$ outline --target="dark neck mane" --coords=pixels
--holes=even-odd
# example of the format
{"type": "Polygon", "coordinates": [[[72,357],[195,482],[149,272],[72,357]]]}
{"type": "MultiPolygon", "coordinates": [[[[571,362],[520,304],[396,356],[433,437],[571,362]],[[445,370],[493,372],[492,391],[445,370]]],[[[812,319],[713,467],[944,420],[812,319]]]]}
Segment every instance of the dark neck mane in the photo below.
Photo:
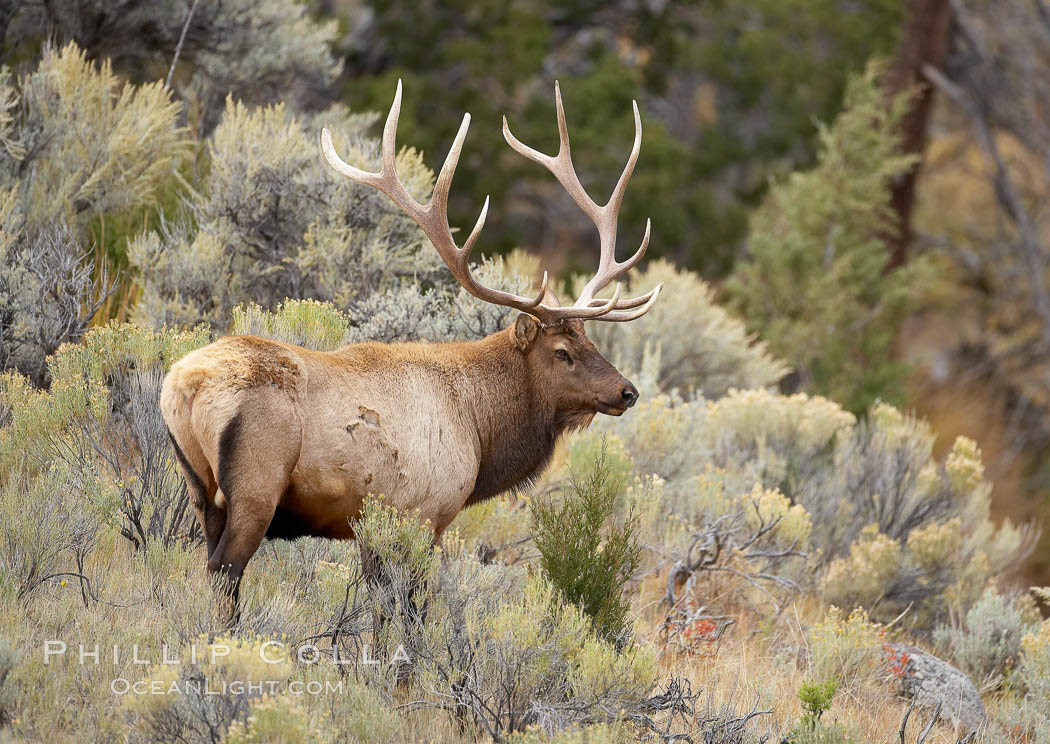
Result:
{"type": "Polygon", "coordinates": [[[465,394],[470,396],[480,444],[480,466],[475,488],[467,504],[476,503],[506,491],[527,485],[540,474],[551,458],[558,438],[568,427],[586,425],[576,417],[560,414],[537,394],[530,378],[524,354],[514,347],[509,332],[503,331],[476,342],[464,371],[475,382],[465,394]]]}

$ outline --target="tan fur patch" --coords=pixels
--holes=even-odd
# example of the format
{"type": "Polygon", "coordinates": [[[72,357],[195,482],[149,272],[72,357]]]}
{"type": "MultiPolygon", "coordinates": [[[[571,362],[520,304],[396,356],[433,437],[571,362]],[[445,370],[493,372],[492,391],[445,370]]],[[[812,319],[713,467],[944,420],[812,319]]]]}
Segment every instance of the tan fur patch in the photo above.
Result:
{"type": "Polygon", "coordinates": [[[247,389],[267,385],[283,390],[294,391],[297,387],[300,377],[299,366],[275,344],[264,342],[253,337],[231,337],[226,345],[232,353],[220,362],[219,368],[220,373],[229,384],[240,389],[247,389]]]}
{"type": "Polygon", "coordinates": [[[187,396],[194,395],[204,388],[220,387],[225,390],[242,390],[268,386],[294,393],[299,391],[302,381],[302,374],[298,364],[282,345],[253,337],[238,336],[223,338],[209,346],[191,353],[174,365],[171,370],[172,386],[187,396]]]}

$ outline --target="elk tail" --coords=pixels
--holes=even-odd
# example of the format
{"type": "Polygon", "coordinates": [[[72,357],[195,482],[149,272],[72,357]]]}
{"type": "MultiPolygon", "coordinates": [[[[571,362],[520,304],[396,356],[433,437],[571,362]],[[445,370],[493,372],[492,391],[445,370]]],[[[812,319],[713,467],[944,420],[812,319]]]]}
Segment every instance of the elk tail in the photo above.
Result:
{"type": "Polygon", "coordinates": [[[194,396],[185,394],[177,383],[177,371],[173,370],[165,378],[160,398],[160,408],[180,467],[184,472],[190,491],[190,496],[196,506],[203,507],[205,499],[209,498],[209,484],[214,482],[209,465],[192,424],[191,416],[193,408],[194,396]]]}

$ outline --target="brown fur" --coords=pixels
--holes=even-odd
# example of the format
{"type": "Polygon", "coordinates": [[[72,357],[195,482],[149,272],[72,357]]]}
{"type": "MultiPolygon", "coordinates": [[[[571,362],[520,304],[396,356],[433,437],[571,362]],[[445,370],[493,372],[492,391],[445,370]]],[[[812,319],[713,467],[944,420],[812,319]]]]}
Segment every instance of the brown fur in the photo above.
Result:
{"type": "Polygon", "coordinates": [[[578,320],[545,327],[529,315],[521,315],[510,328],[476,342],[440,344],[356,344],[331,352],[319,352],[249,336],[225,337],[175,363],[164,381],[160,404],[191,490],[204,496],[193,501],[208,543],[208,570],[229,574],[234,598],[243,569],[265,536],[291,538],[304,535],[352,539],[352,524],[368,494],[384,495],[387,504],[430,521],[438,536],[464,507],[529,482],[547,464],[561,433],[588,425],[597,411],[620,416],[638,393],[597,351],[578,320]]]}

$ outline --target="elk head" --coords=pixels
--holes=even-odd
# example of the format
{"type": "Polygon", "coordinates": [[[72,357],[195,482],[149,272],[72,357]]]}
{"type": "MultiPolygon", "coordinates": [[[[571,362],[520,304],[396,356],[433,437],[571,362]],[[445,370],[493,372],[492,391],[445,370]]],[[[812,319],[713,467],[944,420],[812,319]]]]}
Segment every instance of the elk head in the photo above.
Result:
{"type": "Polygon", "coordinates": [[[523,353],[533,394],[556,414],[562,425],[559,429],[585,428],[596,413],[620,416],[638,400],[638,390],[613,365],[604,358],[586,335],[582,321],[575,319],[565,320],[553,325],[543,325],[530,314],[521,313],[510,330],[516,347],[523,353]]]}
{"type": "Polygon", "coordinates": [[[618,211],[641,149],[641,123],[637,102],[633,102],[635,137],[628,161],[606,205],[599,205],[585,192],[572,162],[566,121],[558,82],[554,85],[560,148],[555,156],[546,155],[522,143],[511,133],[505,116],[502,130],[510,147],[526,158],[546,167],[595,225],[601,238],[598,268],[572,305],[562,306],[548,287],[548,273],[544,272],[540,290],[535,297],[522,296],[482,285],[470,273],[469,257],[483,227],[489,204],[488,196],[474,227],[461,248],[455,242],[447,218],[447,204],[450,186],[470,121],[470,114],[465,114],[452,146],[438,176],[430,203],[423,205],[414,199],[396,175],[395,142],[403,86],[399,79],[394,100],[384,126],[380,172],[372,173],[350,166],[336,154],[328,128],[321,129],[321,148],[328,163],[344,176],[382,191],[421,227],[459,283],[474,296],[484,301],[517,309],[522,313],[508,331],[514,347],[524,354],[532,387],[570,427],[586,425],[596,412],[619,416],[635,403],[639,391],[600,354],[582,327],[585,320],[622,322],[639,318],[653,308],[663,285],[635,298],[621,299],[619,282],[608,299],[595,296],[638,263],[648,247],[651,223],[648,219],[639,249],[622,263],[615,259],[618,211]]]}

